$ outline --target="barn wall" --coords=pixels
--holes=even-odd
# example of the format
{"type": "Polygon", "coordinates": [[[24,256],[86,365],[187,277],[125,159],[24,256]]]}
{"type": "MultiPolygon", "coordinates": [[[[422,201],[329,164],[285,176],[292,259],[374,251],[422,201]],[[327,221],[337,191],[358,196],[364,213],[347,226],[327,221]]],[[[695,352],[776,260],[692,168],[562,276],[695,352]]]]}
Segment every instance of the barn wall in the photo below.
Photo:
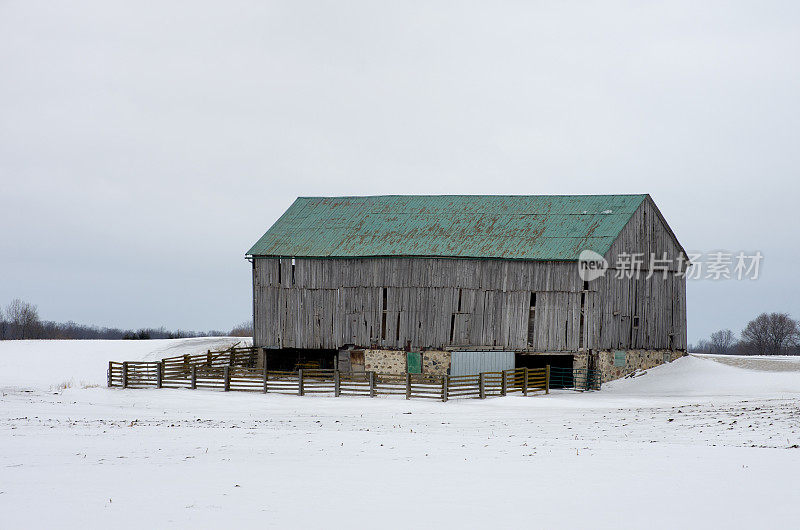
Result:
{"type": "Polygon", "coordinates": [[[651,199],[644,201],[623,230],[605,257],[609,263],[609,268],[604,277],[591,282],[593,287],[602,294],[597,298],[592,319],[596,324],[594,349],[655,350],[667,349],[682,350],[686,348],[686,281],[682,274],[685,270],[685,262],[681,261],[682,250],[659,214],[651,199]],[[639,276],[629,277],[616,267],[618,257],[622,253],[643,255],[644,259],[639,276]],[[646,278],[651,268],[650,258],[651,254],[669,264],[666,274],[661,269],[654,269],[652,277],[646,278]]]}
{"type": "Polygon", "coordinates": [[[485,349],[548,352],[570,352],[619,349],[678,350],[686,348],[686,310],[685,279],[670,270],[665,281],[661,276],[618,279],[613,268],[603,277],[590,282],[585,292],[575,262],[548,262],[415,258],[323,259],[278,259],[256,258],[254,264],[254,306],[255,340],[258,346],[285,348],[335,349],[348,345],[366,349],[485,349]],[[531,293],[536,293],[534,319],[530,320],[531,293]]]}
{"type": "Polygon", "coordinates": [[[615,257],[624,252],[629,253],[635,252],[644,254],[648,265],[650,253],[655,254],[659,258],[665,256],[673,266],[669,270],[678,271],[679,256],[683,251],[652,200],[648,198],[644,200],[615,240],[606,255],[612,269],[616,261],[615,257]]]}
{"type": "MultiPolygon", "coordinates": [[[[591,289],[583,294],[576,263],[452,259],[381,258],[359,259],[295,259],[256,258],[254,270],[255,344],[269,347],[329,349],[349,345],[369,349],[438,349],[459,347],[543,351],[571,351],[579,349],[581,337],[581,304],[587,312],[594,306],[596,293],[591,289]],[[533,341],[529,344],[530,294],[536,292],[533,341]]],[[[595,332],[587,317],[583,325],[583,343],[591,343],[595,332]]]]}

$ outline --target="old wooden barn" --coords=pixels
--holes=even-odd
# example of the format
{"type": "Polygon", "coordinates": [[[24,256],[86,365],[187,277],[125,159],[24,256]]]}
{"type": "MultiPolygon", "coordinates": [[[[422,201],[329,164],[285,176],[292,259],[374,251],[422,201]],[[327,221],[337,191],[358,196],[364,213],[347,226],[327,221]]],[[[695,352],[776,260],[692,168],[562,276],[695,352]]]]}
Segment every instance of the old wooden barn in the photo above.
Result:
{"type": "Polygon", "coordinates": [[[517,367],[557,366],[599,370],[604,380],[616,379],[638,368],[647,368],[684,355],[686,344],[685,252],[649,195],[597,195],[589,196],[395,196],[298,198],[246,254],[253,266],[254,345],[266,348],[268,365],[277,368],[315,367],[388,373],[416,372],[457,375],[517,367]],[[587,281],[579,273],[579,258],[586,249],[603,256],[609,265],[604,275],[587,281]]]}

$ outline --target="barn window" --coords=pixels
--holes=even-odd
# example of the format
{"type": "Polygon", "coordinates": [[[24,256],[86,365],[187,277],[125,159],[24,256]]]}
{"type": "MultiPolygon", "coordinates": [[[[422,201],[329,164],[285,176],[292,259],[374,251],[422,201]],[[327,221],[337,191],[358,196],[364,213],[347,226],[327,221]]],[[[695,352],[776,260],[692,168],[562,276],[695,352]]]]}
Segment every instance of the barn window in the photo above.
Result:
{"type": "Polygon", "coordinates": [[[400,311],[397,312],[396,331],[396,340],[398,344],[400,340],[400,311]]]}
{"type": "MultiPolygon", "coordinates": [[[[578,349],[581,350],[585,349],[585,324],[586,302],[586,291],[581,293],[580,308],[579,333],[579,338],[578,349]]],[[[584,291],[586,290],[586,282],[584,282],[584,291]]]]}
{"type": "Polygon", "coordinates": [[[535,320],[536,298],[536,293],[532,291],[530,298],[529,314],[528,325],[528,346],[533,346],[535,337],[535,320]]]}
{"type": "Polygon", "coordinates": [[[386,341],[387,325],[387,288],[383,287],[382,290],[382,310],[381,333],[381,339],[386,341]]]}
{"type": "Polygon", "coordinates": [[[292,285],[295,285],[295,258],[292,258],[291,263],[291,281],[292,285]]]}

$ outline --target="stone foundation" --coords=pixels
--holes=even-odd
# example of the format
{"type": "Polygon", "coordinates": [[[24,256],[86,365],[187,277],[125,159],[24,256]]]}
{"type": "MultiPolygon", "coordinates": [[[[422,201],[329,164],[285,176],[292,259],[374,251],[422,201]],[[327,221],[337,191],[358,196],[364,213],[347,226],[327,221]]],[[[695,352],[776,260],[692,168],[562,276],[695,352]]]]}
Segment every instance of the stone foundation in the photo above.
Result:
{"type": "MultiPolygon", "coordinates": [[[[406,371],[406,352],[401,350],[365,350],[365,370],[386,374],[404,374],[406,371]]],[[[421,352],[422,368],[422,373],[426,374],[443,375],[447,374],[450,367],[450,352],[442,351],[430,350],[421,352]]]]}
{"type": "MultiPolygon", "coordinates": [[[[625,352],[625,366],[615,366],[614,360],[615,354],[613,350],[596,352],[596,367],[601,371],[602,382],[606,382],[621,378],[637,370],[646,370],[686,355],[684,351],[666,350],[620,350],[625,352]]],[[[575,354],[574,359],[574,368],[587,368],[587,354],[575,354]]]]}
{"type": "MultiPolygon", "coordinates": [[[[614,350],[595,352],[595,365],[602,375],[602,383],[621,378],[637,370],[645,370],[676,359],[687,354],[681,351],[663,350],[625,350],[625,366],[614,366],[614,350]]],[[[365,350],[365,370],[388,374],[402,374],[406,372],[406,352],[401,350],[373,350],[365,350]]],[[[451,361],[451,353],[446,351],[430,350],[421,352],[422,360],[422,374],[443,375],[448,373],[451,361]]],[[[587,368],[588,354],[580,352],[573,354],[573,367],[583,369],[587,368]]]]}
{"type": "Polygon", "coordinates": [[[406,368],[406,354],[404,351],[392,350],[365,350],[365,370],[386,374],[401,374],[405,372],[406,368]]]}
{"type": "Polygon", "coordinates": [[[586,353],[577,353],[573,355],[573,369],[587,369],[587,361],[588,357],[586,353]]]}
{"type": "Polygon", "coordinates": [[[444,375],[448,374],[450,368],[451,356],[451,352],[430,350],[422,352],[422,373],[436,375],[444,375]]]}

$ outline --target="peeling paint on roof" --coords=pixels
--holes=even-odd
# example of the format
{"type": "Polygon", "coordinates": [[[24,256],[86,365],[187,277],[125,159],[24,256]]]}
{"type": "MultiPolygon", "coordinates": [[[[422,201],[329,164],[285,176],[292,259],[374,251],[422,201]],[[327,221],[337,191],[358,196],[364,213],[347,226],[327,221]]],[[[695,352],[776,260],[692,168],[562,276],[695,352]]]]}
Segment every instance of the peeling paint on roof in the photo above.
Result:
{"type": "Polygon", "coordinates": [[[604,254],[647,195],[575,195],[571,196],[379,196],[357,197],[299,197],[248,252],[249,256],[282,257],[359,257],[402,256],[573,261],[585,249],[604,254]]]}

